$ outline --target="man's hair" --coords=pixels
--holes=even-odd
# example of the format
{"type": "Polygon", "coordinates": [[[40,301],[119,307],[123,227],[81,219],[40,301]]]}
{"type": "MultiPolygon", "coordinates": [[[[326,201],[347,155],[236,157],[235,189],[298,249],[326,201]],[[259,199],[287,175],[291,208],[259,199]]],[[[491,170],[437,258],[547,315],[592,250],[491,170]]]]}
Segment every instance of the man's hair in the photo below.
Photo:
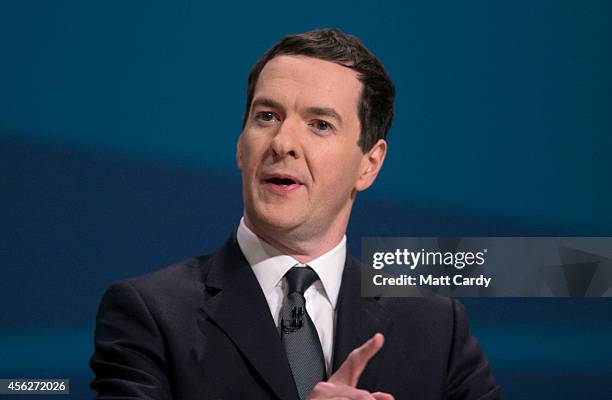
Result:
{"type": "Polygon", "coordinates": [[[288,55],[305,56],[332,62],[354,70],[358,73],[358,78],[363,85],[359,100],[358,113],[361,126],[360,138],[358,144],[364,153],[371,149],[374,144],[380,139],[385,139],[392,123],[394,108],[394,102],[395,90],[394,85],[380,62],[362,43],[357,37],[346,34],[337,29],[317,29],[304,33],[286,36],[264,54],[251,69],[248,79],[247,98],[246,109],[243,120],[243,129],[246,124],[250,112],[250,108],[258,78],[266,63],[275,57],[281,55],[288,55]]]}

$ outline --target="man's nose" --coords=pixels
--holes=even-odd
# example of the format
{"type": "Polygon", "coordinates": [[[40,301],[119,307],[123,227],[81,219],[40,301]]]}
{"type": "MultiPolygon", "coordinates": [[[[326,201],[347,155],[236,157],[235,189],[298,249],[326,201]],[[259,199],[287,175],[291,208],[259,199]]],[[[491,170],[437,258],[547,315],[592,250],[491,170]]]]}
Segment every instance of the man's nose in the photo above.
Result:
{"type": "Polygon", "coordinates": [[[299,146],[298,141],[299,129],[299,121],[288,118],[280,123],[279,126],[271,142],[271,149],[272,153],[275,158],[282,158],[288,156],[295,158],[299,158],[299,146]]]}

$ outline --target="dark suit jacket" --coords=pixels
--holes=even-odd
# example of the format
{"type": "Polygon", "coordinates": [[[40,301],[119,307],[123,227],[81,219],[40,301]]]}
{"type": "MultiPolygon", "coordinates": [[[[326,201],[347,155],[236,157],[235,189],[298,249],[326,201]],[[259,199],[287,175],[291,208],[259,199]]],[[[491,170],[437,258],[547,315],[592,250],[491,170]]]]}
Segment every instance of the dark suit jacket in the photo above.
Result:
{"type": "MultiPolygon", "coordinates": [[[[99,308],[95,337],[95,352],[89,362],[96,376],[90,386],[98,392],[98,399],[241,399],[267,399],[298,400],[298,395],[280,337],[257,279],[238,246],[234,233],[221,249],[212,255],[193,258],[145,276],[118,282],[106,291],[99,308]]],[[[351,350],[359,346],[377,332],[385,334],[385,346],[370,362],[360,378],[358,387],[371,391],[383,391],[393,394],[396,399],[498,399],[499,390],[490,373],[488,364],[476,340],[470,335],[464,308],[456,301],[446,298],[360,298],[360,264],[347,254],[338,303],[333,365],[334,372],[351,350]]]]}

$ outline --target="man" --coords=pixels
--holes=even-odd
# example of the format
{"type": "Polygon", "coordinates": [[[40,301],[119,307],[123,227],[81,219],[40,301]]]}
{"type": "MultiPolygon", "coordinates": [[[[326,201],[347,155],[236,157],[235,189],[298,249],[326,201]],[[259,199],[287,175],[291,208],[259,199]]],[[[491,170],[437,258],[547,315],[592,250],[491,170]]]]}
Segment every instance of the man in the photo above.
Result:
{"type": "Polygon", "coordinates": [[[90,363],[96,377],[92,384],[100,399],[123,398],[156,399],[443,399],[498,399],[500,391],[490,374],[488,364],[477,343],[469,333],[464,309],[456,302],[445,298],[413,299],[360,298],[360,265],[346,251],[345,232],[356,193],[372,185],[387,154],[386,135],[392,121],[394,88],[381,63],[355,38],[335,30],[317,30],[284,38],[260,59],[250,72],[243,130],[237,142],[236,160],[242,175],[244,215],[238,228],[221,249],[212,255],[192,258],[149,275],[116,283],[105,293],[98,315],[95,339],[96,350],[90,363]]]}

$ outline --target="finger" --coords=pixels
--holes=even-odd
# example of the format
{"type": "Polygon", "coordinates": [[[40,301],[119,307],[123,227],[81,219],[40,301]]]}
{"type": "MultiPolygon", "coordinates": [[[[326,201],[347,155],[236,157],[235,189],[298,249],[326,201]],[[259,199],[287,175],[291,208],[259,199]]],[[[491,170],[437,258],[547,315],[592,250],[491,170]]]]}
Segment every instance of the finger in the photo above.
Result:
{"type": "Polygon", "coordinates": [[[345,400],[349,399],[352,400],[377,400],[368,391],[355,388],[346,385],[334,384],[327,382],[319,382],[314,388],[312,392],[308,395],[308,400],[326,400],[341,399],[345,400]]]}
{"type": "Polygon", "coordinates": [[[382,347],[384,343],[384,336],[378,332],[370,339],[361,346],[352,351],[340,367],[327,381],[331,383],[341,384],[355,387],[361,374],[365,368],[368,362],[382,347]]]}
{"type": "Polygon", "coordinates": [[[335,385],[331,383],[322,381],[316,384],[310,394],[308,395],[307,400],[316,400],[326,398],[331,398],[332,394],[335,389],[335,385]]]}
{"type": "Polygon", "coordinates": [[[337,397],[325,397],[309,399],[310,400],[368,400],[371,398],[352,397],[344,395],[337,397]]]}
{"type": "Polygon", "coordinates": [[[372,398],[373,396],[375,400],[395,400],[393,396],[391,394],[380,392],[374,392],[376,393],[372,393],[372,398]]]}

